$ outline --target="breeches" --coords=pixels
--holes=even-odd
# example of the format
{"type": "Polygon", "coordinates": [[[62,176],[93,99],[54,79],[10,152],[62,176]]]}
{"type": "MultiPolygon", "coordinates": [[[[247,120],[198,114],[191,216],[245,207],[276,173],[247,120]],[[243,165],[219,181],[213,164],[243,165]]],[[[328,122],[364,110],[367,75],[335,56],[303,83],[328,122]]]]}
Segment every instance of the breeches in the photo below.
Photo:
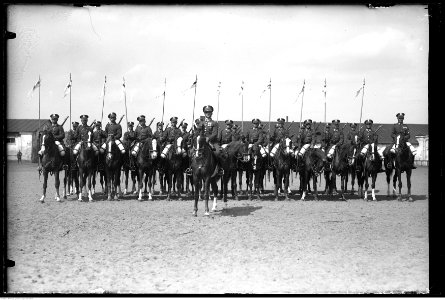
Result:
{"type": "MultiPolygon", "coordinates": [[[[122,143],[119,139],[117,139],[113,142],[115,142],[122,154],[126,153],[125,152],[125,149],[122,143]]],[[[105,153],[107,145],[107,142],[103,143],[100,149],[101,154],[102,153],[105,153]]]]}

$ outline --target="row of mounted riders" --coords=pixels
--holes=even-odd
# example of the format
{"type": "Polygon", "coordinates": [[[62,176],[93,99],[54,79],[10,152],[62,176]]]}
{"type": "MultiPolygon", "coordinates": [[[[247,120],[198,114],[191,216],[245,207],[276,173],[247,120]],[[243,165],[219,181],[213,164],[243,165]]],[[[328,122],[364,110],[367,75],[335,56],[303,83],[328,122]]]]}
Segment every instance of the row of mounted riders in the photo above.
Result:
{"type": "Polygon", "coordinates": [[[231,190],[233,198],[238,199],[236,180],[238,174],[240,189],[242,173],[246,171],[246,192],[250,200],[254,193],[259,200],[264,189],[264,181],[267,170],[273,172],[275,200],[278,200],[278,191],[283,190],[286,201],[288,197],[290,171],[296,171],[300,176],[300,189],[301,199],[305,199],[312,178],[314,199],[317,199],[317,178],[324,173],[326,184],[325,193],[336,194],[336,175],[341,177],[340,199],[344,200],[349,174],[352,178],[352,192],[354,192],[354,182],[357,177],[359,196],[368,199],[368,179],[371,178],[372,200],[376,200],[375,193],[375,183],[378,173],[383,171],[382,162],[385,168],[388,186],[388,196],[391,176],[394,171],[393,184],[393,196],[396,192],[396,182],[399,181],[398,199],[402,201],[401,192],[401,173],[406,171],[408,192],[408,200],[412,202],[411,191],[411,171],[414,167],[414,157],[406,143],[401,141],[395,151],[391,152],[392,145],[383,150],[383,160],[374,144],[364,155],[359,151],[366,145],[354,144],[348,141],[336,148],[332,156],[326,156],[327,146],[323,148],[311,145],[302,156],[297,155],[291,139],[284,136],[275,146],[273,157],[267,148],[254,143],[250,144],[243,139],[233,141],[216,151],[214,146],[207,141],[204,135],[192,135],[187,141],[177,136],[165,155],[161,156],[161,145],[154,139],[147,139],[142,143],[133,163],[130,154],[130,147],[126,148],[123,154],[110,134],[104,145],[96,145],[96,149],[100,148],[104,153],[98,153],[94,149],[91,135],[85,136],[77,155],[73,156],[73,147],[65,147],[66,155],[60,156],[51,130],[44,130],[42,134],[43,151],[40,164],[44,176],[43,193],[40,201],[45,201],[48,173],[55,173],[56,200],[60,202],[59,189],[59,170],[65,170],[64,187],[64,199],[67,194],[67,187],[75,183],[78,200],[82,201],[82,191],[87,182],[89,202],[93,200],[96,173],[100,173],[100,180],[104,193],[108,195],[108,200],[119,199],[121,170],[125,171],[125,191],[128,186],[129,172],[133,181],[133,188],[137,177],[138,183],[138,200],[142,200],[142,188],[145,181],[144,195],[148,191],[148,198],[152,200],[152,189],[156,181],[155,175],[158,170],[161,190],[166,192],[169,201],[175,180],[179,199],[184,189],[184,181],[186,177],[186,192],[189,193],[189,181],[192,185],[192,190],[197,201],[204,186],[207,214],[208,210],[207,202],[211,185],[214,196],[214,210],[218,193],[217,180],[221,179],[221,192],[223,200],[227,203],[228,181],[231,180],[231,190]],[[107,179],[104,190],[103,179],[107,179]]]}

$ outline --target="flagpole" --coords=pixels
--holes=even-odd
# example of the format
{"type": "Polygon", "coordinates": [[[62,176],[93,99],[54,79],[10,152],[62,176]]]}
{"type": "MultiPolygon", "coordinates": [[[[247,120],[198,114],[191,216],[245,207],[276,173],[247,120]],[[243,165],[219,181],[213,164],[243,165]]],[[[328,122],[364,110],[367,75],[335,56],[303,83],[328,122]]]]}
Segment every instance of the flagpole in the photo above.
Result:
{"type": "Polygon", "coordinates": [[[128,115],[127,111],[126,96],[126,91],[125,78],[123,77],[124,93],[124,97],[125,109],[125,113],[127,128],[127,132],[128,130],[128,115]]]}
{"type": "Polygon", "coordinates": [[[39,110],[38,114],[39,124],[39,132],[40,130],[40,89],[41,83],[40,74],[39,76],[39,81],[38,79],[39,85],[39,110]]]}
{"type": "Polygon", "coordinates": [[[192,123],[194,123],[194,119],[195,107],[196,91],[197,81],[197,76],[196,74],[195,84],[194,99],[193,108],[192,123]]]}
{"type": "Polygon", "coordinates": [[[71,129],[72,121],[72,117],[71,119],[72,114],[71,105],[71,91],[72,87],[71,80],[71,72],[70,75],[70,131],[72,128],[71,129]]]}
{"type": "Polygon", "coordinates": [[[304,98],[304,91],[305,85],[305,81],[304,79],[303,90],[302,101],[300,115],[300,128],[301,130],[302,115],[303,106],[304,98]]]}
{"type": "Polygon", "coordinates": [[[363,81],[362,94],[361,109],[360,114],[359,127],[361,124],[362,115],[363,103],[364,96],[365,84],[365,77],[363,81]]]}
{"type": "Polygon", "coordinates": [[[324,110],[325,108],[324,113],[324,121],[326,124],[326,78],[325,78],[324,93],[325,98],[324,101],[325,99],[324,104],[324,110]]]}
{"type": "Polygon", "coordinates": [[[106,76],[105,74],[105,78],[103,90],[103,102],[102,109],[101,120],[101,124],[103,120],[103,112],[104,106],[105,90],[106,80],[106,76]]]}
{"type": "Polygon", "coordinates": [[[242,100],[242,122],[241,126],[242,124],[241,128],[241,132],[243,132],[243,123],[244,125],[243,116],[243,85],[242,88],[241,92],[242,100]]]}
{"type": "Polygon", "coordinates": [[[163,124],[164,112],[165,103],[166,89],[166,78],[165,76],[164,85],[163,101],[162,114],[161,124],[162,122],[163,124]]]}
{"type": "MultiPolygon", "coordinates": [[[[269,88],[270,92],[269,115],[269,124],[268,135],[268,139],[267,148],[269,154],[270,152],[270,132],[271,128],[270,124],[271,120],[271,77],[270,79],[269,88]]],[[[268,155],[268,166],[270,166],[270,155],[268,155]]],[[[268,172],[268,177],[270,182],[270,172],[268,172]]]]}
{"type": "Polygon", "coordinates": [[[218,90],[217,105],[217,124],[219,120],[219,104],[220,94],[220,90],[221,82],[219,82],[218,90]]]}

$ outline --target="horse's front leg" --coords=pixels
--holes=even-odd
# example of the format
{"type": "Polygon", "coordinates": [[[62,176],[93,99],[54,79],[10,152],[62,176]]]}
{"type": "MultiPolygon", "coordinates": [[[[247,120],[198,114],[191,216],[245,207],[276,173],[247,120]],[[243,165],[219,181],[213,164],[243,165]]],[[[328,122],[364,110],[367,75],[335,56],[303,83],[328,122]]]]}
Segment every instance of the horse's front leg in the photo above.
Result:
{"type": "Polygon", "coordinates": [[[210,193],[210,177],[209,177],[205,179],[204,186],[204,193],[205,207],[205,211],[204,215],[207,216],[209,216],[209,207],[208,205],[210,193]]]}
{"type": "Polygon", "coordinates": [[[342,200],[346,200],[344,194],[346,192],[345,190],[347,186],[347,173],[342,172],[341,175],[341,185],[340,198],[338,199],[342,200]]]}
{"type": "Polygon", "coordinates": [[[43,177],[44,179],[43,184],[43,188],[42,195],[39,202],[44,203],[44,199],[46,198],[46,193],[48,177],[48,172],[44,167],[43,169],[43,177]]]}
{"type": "Polygon", "coordinates": [[[397,190],[396,191],[397,178],[398,174],[397,176],[397,170],[394,170],[393,181],[393,198],[396,198],[397,196],[396,192],[397,190]]]}
{"type": "Polygon", "coordinates": [[[179,170],[175,173],[177,173],[176,177],[177,177],[176,183],[177,191],[178,200],[181,201],[182,201],[182,194],[181,194],[183,190],[183,180],[184,182],[182,170],[179,170]]]}
{"type": "Polygon", "coordinates": [[[317,178],[319,177],[315,174],[312,176],[313,184],[314,200],[319,200],[318,197],[317,182],[317,178]]]}
{"type": "Polygon", "coordinates": [[[112,175],[112,171],[110,170],[111,171],[107,171],[106,178],[106,182],[107,196],[107,200],[110,201],[112,200],[112,186],[113,182],[112,181],[113,177],[112,175]]]}
{"type": "Polygon", "coordinates": [[[82,201],[82,199],[83,187],[85,183],[83,170],[82,168],[79,168],[79,182],[80,180],[79,188],[78,201],[82,201]]]}
{"type": "Polygon", "coordinates": [[[372,194],[372,200],[375,201],[377,200],[375,194],[375,184],[377,176],[377,172],[373,172],[371,178],[372,176],[372,181],[371,185],[372,191],[371,190],[372,194]]]}
{"type": "Polygon", "coordinates": [[[125,179],[124,182],[125,184],[124,193],[122,194],[126,195],[127,194],[128,186],[129,172],[130,172],[128,168],[126,166],[124,169],[124,175],[125,179]]]}
{"type": "Polygon", "coordinates": [[[285,200],[289,200],[289,184],[290,170],[286,170],[286,171],[284,175],[284,186],[285,196],[285,200]]]}
{"type": "Polygon", "coordinates": [[[143,200],[142,187],[143,189],[143,177],[144,173],[142,168],[140,167],[137,169],[138,173],[138,200],[141,201],[143,200]]]}
{"type": "Polygon", "coordinates": [[[114,192],[115,190],[114,200],[120,201],[119,200],[119,195],[121,191],[120,190],[120,176],[121,172],[119,167],[119,170],[116,170],[114,176],[114,192]]]}
{"type": "Polygon", "coordinates": [[[406,171],[407,186],[408,192],[408,200],[409,202],[413,202],[414,200],[411,195],[411,179],[412,169],[409,169],[407,170],[406,171]]]}
{"type": "Polygon", "coordinates": [[[64,187],[63,198],[66,199],[67,199],[67,187],[68,179],[69,175],[67,175],[69,171],[65,171],[63,183],[64,183],[64,187]]]}
{"type": "Polygon", "coordinates": [[[193,175],[194,191],[194,209],[193,214],[196,218],[197,216],[198,206],[198,202],[200,197],[201,181],[198,177],[198,176],[193,175]]]}
{"type": "Polygon", "coordinates": [[[238,193],[237,190],[237,186],[236,181],[237,173],[236,171],[232,171],[231,174],[231,186],[232,198],[234,198],[234,200],[238,200],[239,201],[238,193]]]}
{"type": "Polygon", "coordinates": [[[369,177],[367,172],[365,170],[364,175],[364,189],[365,187],[364,196],[364,200],[368,201],[368,195],[369,181],[369,177]]]}
{"type": "Polygon", "coordinates": [[[171,201],[171,197],[172,183],[172,179],[173,175],[171,170],[168,170],[165,174],[165,175],[167,179],[167,196],[166,200],[169,201],[171,201]]]}
{"type": "Polygon", "coordinates": [[[402,196],[402,192],[401,194],[402,188],[402,184],[401,175],[402,173],[400,169],[397,170],[398,187],[399,188],[398,193],[398,198],[397,196],[398,201],[403,201],[402,196]]]}
{"type": "Polygon", "coordinates": [[[60,185],[59,170],[57,170],[54,172],[55,182],[55,186],[56,190],[55,199],[57,202],[61,202],[60,201],[59,189],[60,185]]]}
{"type": "Polygon", "coordinates": [[[92,172],[89,172],[87,177],[88,183],[87,181],[88,187],[88,198],[89,202],[92,202],[93,201],[92,194],[92,174],[93,176],[92,172]]]}
{"type": "Polygon", "coordinates": [[[277,167],[273,172],[274,182],[274,197],[275,195],[274,201],[278,201],[278,192],[280,188],[281,190],[281,181],[282,183],[281,173],[278,169],[277,167]]]}
{"type": "Polygon", "coordinates": [[[153,200],[152,196],[154,187],[153,187],[154,185],[152,181],[153,177],[151,171],[150,171],[146,173],[148,188],[149,189],[148,194],[148,198],[149,200],[153,200]]]}
{"type": "Polygon", "coordinates": [[[300,186],[301,191],[302,189],[301,196],[301,200],[305,200],[307,192],[307,187],[309,183],[309,171],[305,169],[301,174],[300,172],[300,178],[302,182],[302,186],[300,186]]]}

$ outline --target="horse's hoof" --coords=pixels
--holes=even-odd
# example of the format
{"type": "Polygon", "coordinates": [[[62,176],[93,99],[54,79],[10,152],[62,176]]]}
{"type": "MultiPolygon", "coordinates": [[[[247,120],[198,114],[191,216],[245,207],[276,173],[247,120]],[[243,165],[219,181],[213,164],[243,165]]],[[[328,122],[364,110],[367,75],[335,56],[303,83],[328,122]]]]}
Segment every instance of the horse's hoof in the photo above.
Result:
{"type": "Polygon", "coordinates": [[[141,202],[142,202],[143,199],[141,198],[136,199],[141,202]]]}
{"type": "Polygon", "coordinates": [[[209,212],[205,212],[204,215],[205,216],[210,216],[210,213],[209,212]]]}
{"type": "Polygon", "coordinates": [[[193,214],[194,217],[197,217],[197,211],[194,211],[193,214]]]}
{"type": "Polygon", "coordinates": [[[181,196],[180,198],[179,196],[178,201],[182,201],[183,200],[181,196]]]}
{"type": "Polygon", "coordinates": [[[274,201],[278,201],[278,200],[277,196],[274,200],[274,201]]]}
{"type": "Polygon", "coordinates": [[[91,203],[95,201],[94,200],[92,198],[88,200],[90,204],[91,203]]]}
{"type": "Polygon", "coordinates": [[[44,197],[43,196],[42,198],[38,200],[42,203],[44,203],[44,197]]]}
{"type": "Polygon", "coordinates": [[[414,200],[411,196],[408,198],[408,202],[414,202],[414,200]]]}
{"type": "Polygon", "coordinates": [[[61,202],[60,197],[56,197],[55,201],[56,199],[56,202],[61,202]]]}

